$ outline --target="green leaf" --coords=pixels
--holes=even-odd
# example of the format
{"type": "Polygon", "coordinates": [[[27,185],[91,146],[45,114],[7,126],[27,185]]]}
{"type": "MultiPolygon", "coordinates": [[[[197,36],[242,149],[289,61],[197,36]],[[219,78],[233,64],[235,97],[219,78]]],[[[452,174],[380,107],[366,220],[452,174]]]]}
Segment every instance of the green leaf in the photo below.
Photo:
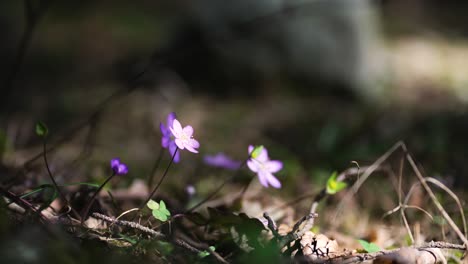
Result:
{"type": "Polygon", "coordinates": [[[364,250],[368,252],[368,253],[372,253],[377,252],[382,250],[379,246],[373,243],[365,241],[366,240],[360,240],[359,238],[358,242],[360,243],[364,250]]]}
{"type": "Polygon", "coordinates": [[[152,210],[157,210],[161,207],[160,206],[158,203],[153,200],[149,200],[147,204],[147,208],[148,207],[152,210]]]}
{"type": "Polygon", "coordinates": [[[164,213],[158,210],[153,210],[152,213],[155,218],[163,222],[167,221],[169,216],[164,213]]]}
{"type": "Polygon", "coordinates": [[[256,158],[259,156],[262,151],[263,151],[264,147],[265,146],[261,145],[259,146],[255,146],[255,147],[251,153],[250,156],[255,159],[256,158]]]}
{"type": "Polygon", "coordinates": [[[131,237],[121,233],[119,234],[118,235],[125,240],[133,245],[135,245],[138,241],[132,238],[131,237]]]}
{"type": "Polygon", "coordinates": [[[47,136],[48,132],[48,130],[47,126],[43,123],[39,121],[40,122],[37,122],[35,127],[35,131],[38,136],[43,137],[47,136]]]}
{"type": "Polygon", "coordinates": [[[163,211],[166,210],[167,212],[166,207],[166,206],[163,200],[161,200],[159,204],[159,210],[163,211]]]}
{"type": "Polygon", "coordinates": [[[152,208],[152,215],[157,219],[163,222],[168,220],[170,216],[171,215],[169,211],[166,207],[165,203],[161,200],[159,204],[156,202],[152,200],[150,200],[147,204],[147,205],[151,210],[152,208]]]}
{"type": "Polygon", "coordinates": [[[347,185],[345,182],[339,181],[336,180],[337,176],[337,172],[336,171],[332,173],[332,174],[327,181],[326,190],[327,193],[331,195],[333,195],[347,187],[347,185]]]}

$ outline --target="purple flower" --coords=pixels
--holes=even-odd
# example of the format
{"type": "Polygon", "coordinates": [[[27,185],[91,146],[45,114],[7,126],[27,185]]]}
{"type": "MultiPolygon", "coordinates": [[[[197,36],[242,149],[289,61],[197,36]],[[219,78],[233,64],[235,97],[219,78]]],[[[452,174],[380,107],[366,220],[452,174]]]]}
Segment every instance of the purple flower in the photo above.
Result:
{"type": "MultiPolygon", "coordinates": [[[[162,134],[161,143],[161,144],[163,148],[168,148],[169,152],[171,156],[172,157],[177,148],[176,143],[175,145],[174,137],[170,129],[173,125],[173,121],[175,120],[176,116],[175,112],[171,112],[167,117],[167,122],[165,126],[163,123],[160,123],[160,130],[162,134]]],[[[180,154],[181,153],[177,152],[174,157],[174,162],[177,163],[180,161],[180,154]]]]}
{"type": "Polygon", "coordinates": [[[216,167],[219,167],[228,169],[233,170],[238,169],[241,164],[241,162],[240,161],[236,161],[232,159],[228,156],[221,152],[215,155],[206,155],[204,158],[204,162],[209,165],[216,167]]]}
{"type": "Polygon", "coordinates": [[[173,125],[169,127],[170,130],[175,138],[175,143],[179,149],[184,150],[182,149],[186,149],[189,151],[195,153],[199,153],[196,149],[200,147],[200,145],[198,141],[193,138],[193,132],[194,132],[193,128],[189,125],[182,128],[182,126],[178,120],[174,118],[173,123],[173,125]]]}
{"type": "Polygon", "coordinates": [[[128,173],[128,167],[123,163],[121,163],[119,158],[115,158],[111,160],[110,164],[112,169],[114,173],[114,174],[119,175],[124,175],[128,173]]]}
{"type": "MultiPolygon", "coordinates": [[[[260,183],[265,187],[271,186],[275,188],[281,188],[281,182],[272,174],[281,170],[284,164],[280,161],[274,160],[270,160],[266,148],[262,147],[262,148],[256,157],[252,157],[247,161],[247,165],[251,171],[257,173],[260,183]]],[[[251,144],[248,148],[249,156],[254,150],[254,148],[251,144]]]]}
{"type": "Polygon", "coordinates": [[[193,196],[196,192],[196,188],[192,185],[187,185],[186,187],[186,191],[189,196],[193,196]]]}

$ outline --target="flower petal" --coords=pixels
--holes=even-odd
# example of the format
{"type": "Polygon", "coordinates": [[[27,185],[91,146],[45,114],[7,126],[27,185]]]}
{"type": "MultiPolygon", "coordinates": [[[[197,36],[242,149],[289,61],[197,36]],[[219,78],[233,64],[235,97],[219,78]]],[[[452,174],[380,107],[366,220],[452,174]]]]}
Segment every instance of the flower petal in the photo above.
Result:
{"type": "Polygon", "coordinates": [[[177,138],[175,139],[175,143],[179,149],[183,150],[185,147],[182,140],[181,140],[177,138]]]}
{"type": "Polygon", "coordinates": [[[169,134],[171,133],[170,130],[162,123],[160,123],[160,130],[163,136],[171,135],[169,134]]]}
{"type": "Polygon", "coordinates": [[[250,159],[247,162],[247,166],[248,166],[250,170],[256,173],[258,172],[258,167],[259,167],[257,162],[250,159]]]}
{"type": "Polygon", "coordinates": [[[279,171],[283,168],[283,163],[281,161],[275,160],[269,160],[271,161],[267,161],[265,164],[266,169],[271,173],[275,173],[279,171]]]}
{"type": "Polygon", "coordinates": [[[126,174],[128,173],[128,169],[126,165],[124,164],[119,164],[117,171],[117,174],[122,175],[126,174]]]}
{"type": "Polygon", "coordinates": [[[172,112],[168,114],[167,119],[167,125],[168,127],[172,127],[173,123],[173,122],[176,118],[176,114],[173,112],[172,112]]]}
{"type": "Polygon", "coordinates": [[[264,146],[261,151],[257,157],[256,158],[259,162],[263,163],[267,161],[268,161],[269,157],[268,159],[268,152],[266,148],[264,146]]]}
{"type": "Polygon", "coordinates": [[[200,143],[196,140],[192,138],[193,139],[189,139],[188,144],[189,145],[194,148],[198,148],[200,147],[200,143]]]}
{"type": "Polygon", "coordinates": [[[168,137],[162,137],[161,140],[161,144],[163,148],[167,148],[169,145],[171,141],[172,140],[168,137]]]}
{"type": "MultiPolygon", "coordinates": [[[[174,141],[171,141],[168,148],[169,150],[170,157],[172,157],[177,148],[177,147],[174,141]]],[[[177,153],[175,154],[173,162],[178,163],[180,160],[180,151],[177,151],[177,153]]]]}
{"type": "Polygon", "coordinates": [[[185,147],[187,150],[193,153],[198,153],[198,151],[188,144],[186,144],[185,147]]]}
{"type": "Polygon", "coordinates": [[[170,128],[172,133],[173,133],[174,137],[179,138],[180,138],[183,131],[182,127],[180,123],[177,119],[174,119],[173,122],[173,126],[170,128]]]}
{"type": "Polygon", "coordinates": [[[180,152],[177,152],[174,157],[174,158],[173,162],[176,163],[178,163],[180,160],[180,152]]]}
{"type": "Polygon", "coordinates": [[[186,136],[190,138],[193,134],[193,130],[194,131],[192,127],[193,126],[188,125],[183,128],[183,132],[186,136]]]}
{"type": "Polygon", "coordinates": [[[221,152],[215,155],[205,155],[204,158],[204,162],[209,165],[211,166],[224,168],[232,170],[238,169],[241,164],[241,162],[232,159],[224,153],[221,152]]]}
{"type": "Polygon", "coordinates": [[[259,171],[258,174],[257,173],[260,182],[264,187],[268,187],[268,173],[262,172],[264,171],[259,171]]]}
{"type": "Polygon", "coordinates": [[[279,189],[277,188],[281,188],[281,184],[279,180],[272,174],[270,173],[266,173],[266,178],[269,184],[273,187],[279,189]]]}
{"type": "Polygon", "coordinates": [[[112,158],[110,164],[112,169],[114,169],[118,167],[120,163],[120,159],[118,158],[114,158],[113,160],[112,158]]]}
{"type": "Polygon", "coordinates": [[[249,145],[248,148],[248,153],[250,156],[253,150],[254,150],[254,146],[253,145],[249,145]]]}

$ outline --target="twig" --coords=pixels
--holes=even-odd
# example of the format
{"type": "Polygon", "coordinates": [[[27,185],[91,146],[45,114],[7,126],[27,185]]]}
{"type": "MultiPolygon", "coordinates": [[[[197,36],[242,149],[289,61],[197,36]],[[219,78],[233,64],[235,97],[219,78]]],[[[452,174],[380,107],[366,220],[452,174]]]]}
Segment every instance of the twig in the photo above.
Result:
{"type": "Polygon", "coordinates": [[[315,260],[311,260],[311,263],[338,263],[343,264],[360,263],[367,260],[371,260],[377,258],[377,257],[394,253],[406,248],[420,250],[437,248],[442,249],[467,250],[466,246],[462,245],[449,243],[440,241],[432,241],[420,246],[414,247],[416,246],[410,247],[404,247],[396,249],[388,250],[384,250],[372,253],[363,253],[351,255],[340,256],[329,258],[320,258],[315,260]]]}
{"type": "Polygon", "coordinates": [[[448,223],[458,236],[460,240],[465,244],[463,245],[468,245],[468,241],[464,234],[463,234],[443,207],[438,200],[432,190],[428,185],[425,179],[422,175],[415,163],[411,155],[406,151],[406,147],[403,145],[404,148],[406,152],[406,157],[408,161],[413,169],[416,175],[424,188],[439,211],[448,223]]]}
{"type": "MultiPolygon", "coordinates": [[[[169,237],[159,232],[134,222],[115,219],[115,218],[104,215],[97,213],[93,213],[92,216],[98,219],[100,219],[109,223],[131,228],[136,229],[142,232],[150,235],[156,238],[163,239],[169,242],[169,237]]],[[[170,240],[177,245],[193,253],[198,254],[202,252],[202,251],[191,245],[184,240],[177,238],[170,240]]],[[[229,263],[223,259],[219,254],[208,249],[219,262],[224,263],[229,263]]]]}
{"type": "Polygon", "coordinates": [[[284,236],[280,237],[279,243],[278,243],[280,248],[282,248],[287,245],[296,240],[301,238],[308,230],[310,230],[313,224],[313,221],[309,221],[312,219],[318,217],[318,213],[311,213],[303,217],[294,225],[293,230],[284,236]],[[305,221],[305,223],[301,228],[301,226],[305,221]]]}
{"type": "Polygon", "coordinates": [[[107,222],[121,226],[130,227],[128,228],[136,229],[157,238],[166,238],[166,236],[165,235],[161,233],[144,226],[134,222],[122,220],[118,220],[112,217],[111,217],[97,213],[93,213],[92,216],[107,222]]]}
{"type": "Polygon", "coordinates": [[[280,236],[278,233],[278,230],[275,221],[271,218],[267,212],[264,212],[263,216],[264,216],[267,221],[267,225],[270,230],[272,231],[273,235],[277,240],[280,236]]]}

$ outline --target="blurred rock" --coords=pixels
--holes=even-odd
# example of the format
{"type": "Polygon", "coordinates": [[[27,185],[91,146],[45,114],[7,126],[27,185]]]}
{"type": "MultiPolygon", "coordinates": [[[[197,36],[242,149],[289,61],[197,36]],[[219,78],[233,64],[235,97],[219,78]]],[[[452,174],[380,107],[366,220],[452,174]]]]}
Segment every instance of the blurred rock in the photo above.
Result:
{"type": "Polygon", "coordinates": [[[185,3],[183,6],[189,18],[187,27],[170,46],[173,51],[168,54],[180,55],[168,64],[191,84],[199,82],[209,84],[212,88],[203,87],[218,94],[247,93],[256,93],[251,89],[257,87],[267,80],[284,78],[298,84],[294,86],[298,93],[303,94],[329,93],[354,94],[368,98],[373,98],[381,92],[375,82],[378,77],[379,66],[370,59],[377,50],[376,18],[372,8],[367,0],[348,1],[344,0],[293,1],[269,0],[254,1],[244,0],[224,2],[224,1],[205,0],[185,3]]]}

